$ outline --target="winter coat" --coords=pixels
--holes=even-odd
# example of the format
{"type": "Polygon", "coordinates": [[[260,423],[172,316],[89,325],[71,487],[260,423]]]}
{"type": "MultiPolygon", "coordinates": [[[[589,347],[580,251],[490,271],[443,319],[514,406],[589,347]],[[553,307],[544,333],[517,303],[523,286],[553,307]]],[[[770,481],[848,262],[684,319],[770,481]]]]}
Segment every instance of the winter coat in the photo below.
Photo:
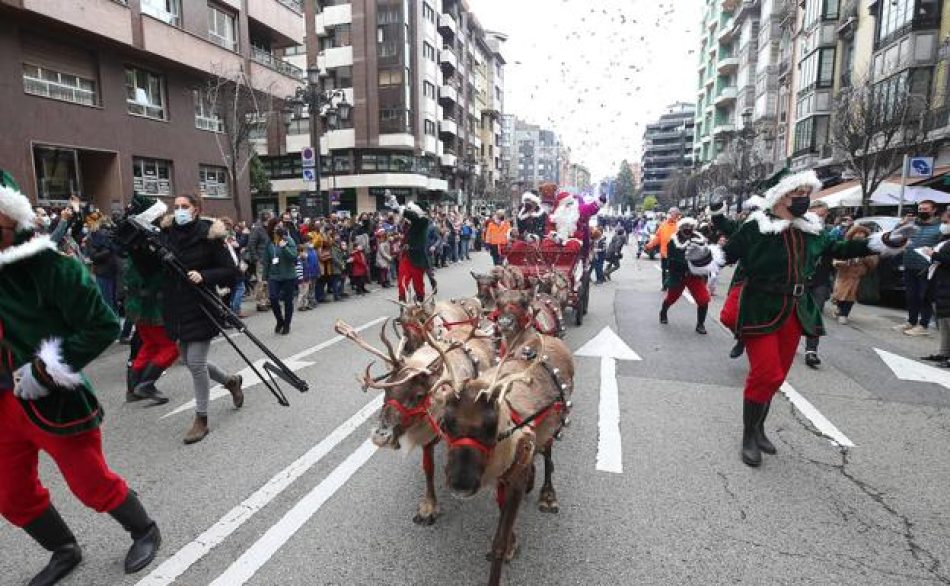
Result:
{"type": "Polygon", "coordinates": [[[86,255],[92,262],[92,271],[96,276],[110,278],[114,278],[118,275],[119,261],[118,256],[111,235],[111,231],[104,229],[97,229],[89,234],[87,238],[86,251],[86,255]]]}
{"type": "Polygon", "coordinates": [[[163,298],[163,317],[165,328],[170,338],[177,341],[188,342],[210,340],[218,334],[218,329],[201,309],[201,298],[198,293],[197,287],[213,290],[217,286],[232,288],[240,274],[224,241],[227,234],[224,224],[217,220],[197,219],[183,226],[176,225],[170,215],[163,219],[161,235],[163,242],[174,254],[187,271],[199,271],[204,281],[198,287],[175,274],[164,277],[163,298]]]}
{"type": "Polygon", "coordinates": [[[525,239],[531,234],[539,239],[543,239],[545,234],[545,227],[547,223],[547,214],[540,210],[533,213],[523,213],[518,215],[517,220],[517,226],[520,238],[525,239]]]}
{"type": "Polygon", "coordinates": [[[247,257],[250,262],[261,262],[264,258],[267,246],[270,241],[265,227],[259,223],[254,225],[249,236],[247,246],[247,257]]]}
{"type": "MultiPolygon", "coordinates": [[[[950,244],[946,244],[949,240],[945,240],[936,246],[931,258],[933,263],[929,294],[936,308],[936,315],[938,319],[950,318],[950,244]]],[[[914,252],[909,252],[905,256],[921,256],[914,252]]]]}
{"type": "Polygon", "coordinates": [[[626,235],[615,234],[612,238],[606,250],[606,258],[612,262],[619,261],[622,257],[622,253],[623,247],[626,243],[626,235]]]}
{"type": "Polygon", "coordinates": [[[308,246],[306,252],[306,257],[303,261],[303,280],[313,280],[320,277],[320,265],[317,252],[313,248],[308,246]]]}
{"type": "Polygon", "coordinates": [[[359,250],[355,250],[350,257],[350,275],[353,277],[365,277],[368,273],[368,267],[365,254],[359,250]]]}
{"type": "MultiPolygon", "coordinates": [[[[918,233],[911,238],[907,248],[908,251],[912,251],[917,248],[922,247],[935,247],[937,243],[941,240],[940,225],[941,223],[938,217],[925,222],[918,220],[914,223],[919,229],[918,233]]],[[[911,252],[904,255],[904,266],[906,271],[918,272],[922,272],[929,267],[929,263],[923,256],[911,252]]]]}
{"type": "Polygon", "coordinates": [[[391,247],[389,242],[385,240],[381,240],[378,245],[376,256],[376,265],[378,268],[385,269],[390,267],[392,259],[391,247]]]}
{"type": "Polygon", "coordinates": [[[289,235],[283,246],[270,242],[266,248],[264,259],[264,275],[265,279],[278,281],[297,280],[296,267],[297,259],[298,255],[296,242],[289,235]],[[273,259],[277,259],[276,264],[273,259]]]}

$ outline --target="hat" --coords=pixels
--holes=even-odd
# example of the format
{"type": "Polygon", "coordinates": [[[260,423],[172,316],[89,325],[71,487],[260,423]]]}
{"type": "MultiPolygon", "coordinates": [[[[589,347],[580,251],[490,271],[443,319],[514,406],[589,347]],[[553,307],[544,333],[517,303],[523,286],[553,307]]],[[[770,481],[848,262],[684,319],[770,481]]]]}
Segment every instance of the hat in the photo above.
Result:
{"type": "Polygon", "coordinates": [[[556,201],[559,202],[563,200],[568,198],[573,197],[571,193],[566,191],[562,191],[557,193],[556,197],[556,201]]]}
{"type": "Polygon", "coordinates": [[[17,227],[22,231],[33,230],[35,221],[35,213],[29,199],[22,193],[10,174],[0,168],[0,213],[17,222],[17,227]]]}
{"type": "Polygon", "coordinates": [[[690,226],[695,229],[698,225],[698,221],[696,219],[689,217],[684,217],[677,221],[677,231],[681,230],[685,226],[690,226]]]}
{"type": "Polygon", "coordinates": [[[412,201],[414,202],[409,202],[406,206],[407,209],[421,216],[426,215],[428,208],[427,202],[419,201],[412,201]]]}
{"type": "Polygon", "coordinates": [[[532,203],[538,206],[542,203],[539,197],[530,192],[524,192],[521,199],[523,204],[528,203],[532,203]]]}
{"type": "Polygon", "coordinates": [[[167,205],[160,200],[138,194],[134,195],[129,206],[129,214],[133,217],[145,223],[150,224],[165,214],[167,210],[167,205]]]}
{"type": "Polygon", "coordinates": [[[764,205],[764,209],[772,209],[776,203],[789,193],[803,187],[807,187],[810,191],[809,196],[812,196],[822,188],[822,183],[813,170],[805,171],[784,177],[779,183],[767,191],[764,196],[765,201],[764,205]]]}

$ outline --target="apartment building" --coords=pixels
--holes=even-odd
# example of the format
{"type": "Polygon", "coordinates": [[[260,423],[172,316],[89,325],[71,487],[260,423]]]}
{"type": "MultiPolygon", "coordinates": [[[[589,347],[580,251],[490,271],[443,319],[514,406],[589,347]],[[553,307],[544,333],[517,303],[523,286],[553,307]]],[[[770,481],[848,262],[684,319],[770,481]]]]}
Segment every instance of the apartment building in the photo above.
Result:
{"type": "Polygon", "coordinates": [[[547,182],[560,183],[560,164],[561,146],[557,134],[552,131],[544,129],[537,125],[530,124],[516,118],[514,126],[513,141],[513,175],[514,181],[520,184],[522,189],[535,189],[541,184],[547,182]]]}
{"type": "Polygon", "coordinates": [[[663,193],[664,186],[669,178],[678,171],[689,171],[693,167],[695,127],[696,121],[696,105],[687,103],[677,103],[668,107],[667,112],[656,121],[647,125],[644,135],[643,153],[639,170],[643,196],[651,196],[657,197],[663,193]]]}
{"type": "MultiPolygon", "coordinates": [[[[321,140],[322,168],[320,189],[331,208],[355,213],[382,209],[387,188],[402,201],[417,200],[466,205],[474,191],[491,187],[499,176],[501,129],[496,124],[503,109],[504,60],[500,50],[505,36],[485,31],[464,0],[331,0],[316,17],[316,32],[319,39],[318,66],[325,75],[325,88],[341,90],[353,108],[349,123],[324,133],[321,140]]],[[[256,198],[255,206],[261,209],[295,204],[314,188],[301,180],[300,151],[309,144],[309,119],[288,121],[282,154],[262,158],[271,175],[273,193],[256,198]]],[[[306,54],[301,52],[286,59],[305,70],[306,54]]]]}
{"type": "Polygon", "coordinates": [[[12,173],[29,196],[44,205],[61,205],[73,193],[106,210],[121,210],[134,192],[168,199],[179,193],[199,193],[209,214],[250,213],[250,191],[247,171],[231,186],[219,145],[222,123],[202,92],[210,78],[244,72],[248,84],[259,92],[280,96],[292,94],[302,80],[302,72],[274,55],[303,42],[303,20],[300,0],[72,0],[64,3],[47,0],[0,0],[0,91],[3,134],[0,140],[0,164],[12,173]]]}

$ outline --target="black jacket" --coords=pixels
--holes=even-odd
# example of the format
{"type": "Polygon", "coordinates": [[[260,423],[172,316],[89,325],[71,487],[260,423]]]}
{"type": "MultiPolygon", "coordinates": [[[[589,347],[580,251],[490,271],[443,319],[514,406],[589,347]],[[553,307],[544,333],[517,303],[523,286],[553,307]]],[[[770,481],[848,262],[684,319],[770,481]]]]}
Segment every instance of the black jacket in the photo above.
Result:
{"type": "MultiPolygon", "coordinates": [[[[203,278],[203,285],[214,291],[215,286],[232,287],[239,277],[239,270],[225,245],[226,230],[222,222],[202,219],[180,226],[166,219],[162,224],[162,240],[189,272],[193,270],[200,272],[203,278]]],[[[173,340],[187,342],[210,340],[218,334],[218,329],[202,310],[195,286],[174,275],[170,275],[165,279],[163,293],[163,318],[166,331],[173,340]]]]}
{"type": "Polygon", "coordinates": [[[534,213],[529,213],[519,214],[517,218],[517,226],[519,234],[519,238],[523,239],[527,239],[528,235],[533,235],[539,239],[543,239],[545,235],[545,230],[547,219],[547,214],[540,210],[534,213]]]}
{"type": "MultiPolygon", "coordinates": [[[[946,244],[939,251],[935,251],[932,256],[932,262],[939,263],[935,269],[929,284],[929,295],[936,306],[936,318],[950,318],[950,244],[946,244]]],[[[908,251],[907,254],[917,254],[914,252],[908,251]]]]}

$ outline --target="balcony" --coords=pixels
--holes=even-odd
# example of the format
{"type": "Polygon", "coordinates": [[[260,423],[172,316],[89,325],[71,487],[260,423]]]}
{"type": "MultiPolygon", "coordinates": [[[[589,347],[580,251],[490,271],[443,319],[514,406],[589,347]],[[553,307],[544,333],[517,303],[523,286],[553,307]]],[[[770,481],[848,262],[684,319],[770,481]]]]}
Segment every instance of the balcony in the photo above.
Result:
{"type": "Polygon", "coordinates": [[[735,125],[730,123],[724,123],[718,124],[713,128],[712,136],[717,136],[721,135],[728,134],[735,132],[735,125]]]}
{"type": "Polygon", "coordinates": [[[458,130],[458,125],[455,121],[450,119],[445,118],[440,121],[440,127],[439,132],[443,135],[449,135],[457,137],[459,135],[458,130]]]}
{"type": "Polygon", "coordinates": [[[337,68],[352,66],[354,62],[352,45],[343,47],[337,47],[325,49],[318,54],[318,67],[322,70],[329,70],[337,68]]]}
{"type": "Polygon", "coordinates": [[[438,31],[447,37],[452,38],[457,35],[457,24],[455,19],[451,14],[445,13],[439,14],[438,25],[438,31]]]}
{"type": "Polygon", "coordinates": [[[150,16],[144,16],[141,23],[142,29],[142,45],[145,51],[183,64],[194,69],[211,74],[218,74],[222,71],[240,71],[244,60],[240,55],[221,47],[209,40],[189,33],[150,16]]]}
{"type": "Polygon", "coordinates": [[[719,75],[729,75],[733,73],[738,69],[739,59],[733,56],[734,57],[727,57],[719,60],[717,64],[717,71],[719,75]]]}
{"type": "Polygon", "coordinates": [[[676,129],[674,130],[669,130],[652,132],[648,132],[646,138],[649,140],[655,140],[672,139],[683,138],[686,134],[684,129],[676,129]]]}
{"type": "Polygon", "coordinates": [[[734,103],[737,97],[737,88],[734,86],[721,87],[713,103],[718,107],[734,103]]]}
{"type": "Polygon", "coordinates": [[[304,30],[302,14],[302,2],[298,0],[248,0],[248,17],[265,26],[275,33],[280,37],[275,45],[282,46],[304,44],[304,30]]]}
{"type": "Polygon", "coordinates": [[[325,6],[322,10],[316,17],[316,31],[318,35],[324,35],[327,28],[332,28],[341,25],[352,23],[352,8],[351,4],[340,4],[342,5],[325,6]]]}
{"type": "Polygon", "coordinates": [[[289,77],[302,81],[304,77],[303,70],[277,57],[270,53],[252,45],[251,56],[252,60],[289,77]]]}
{"type": "Polygon", "coordinates": [[[444,152],[440,157],[440,162],[442,166],[447,167],[457,167],[457,156],[454,154],[448,152],[444,152]]]}
{"type": "Polygon", "coordinates": [[[734,27],[735,23],[735,19],[729,19],[723,26],[718,35],[718,41],[721,43],[729,43],[733,37],[735,32],[734,27]]]}
{"type": "Polygon", "coordinates": [[[454,52],[447,48],[443,48],[439,54],[439,61],[444,71],[453,71],[458,69],[458,59],[454,52]]]}
{"type": "Polygon", "coordinates": [[[469,137],[469,142],[477,149],[481,149],[482,145],[482,141],[479,135],[472,133],[469,137]]]}
{"type": "Polygon", "coordinates": [[[447,103],[454,104],[458,104],[458,90],[453,86],[447,84],[439,86],[439,102],[443,105],[447,103]]]}

